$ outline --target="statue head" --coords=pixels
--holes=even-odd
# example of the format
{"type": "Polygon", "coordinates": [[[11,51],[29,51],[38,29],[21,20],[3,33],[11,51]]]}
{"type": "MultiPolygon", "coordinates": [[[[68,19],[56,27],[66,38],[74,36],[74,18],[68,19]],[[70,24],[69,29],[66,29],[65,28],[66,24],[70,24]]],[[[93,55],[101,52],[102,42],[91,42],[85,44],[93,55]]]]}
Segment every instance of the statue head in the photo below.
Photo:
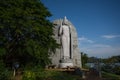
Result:
{"type": "Polygon", "coordinates": [[[64,25],[68,25],[68,21],[66,17],[67,16],[65,16],[62,23],[64,25]]]}

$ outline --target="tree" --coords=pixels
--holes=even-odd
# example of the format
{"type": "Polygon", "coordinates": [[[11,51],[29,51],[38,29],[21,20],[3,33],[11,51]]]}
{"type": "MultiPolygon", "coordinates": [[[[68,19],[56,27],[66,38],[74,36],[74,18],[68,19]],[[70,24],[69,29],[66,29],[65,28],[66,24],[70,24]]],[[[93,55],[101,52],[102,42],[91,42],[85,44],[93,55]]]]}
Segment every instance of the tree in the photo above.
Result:
{"type": "Polygon", "coordinates": [[[102,67],[102,69],[103,71],[115,74],[120,75],[120,64],[119,66],[120,60],[120,55],[116,56],[112,56],[108,58],[102,59],[102,61],[104,64],[102,67]]]}
{"type": "Polygon", "coordinates": [[[58,47],[58,45],[52,36],[53,36],[53,26],[52,24],[47,18],[51,16],[51,14],[46,7],[42,4],[40,0],[1,0],[0,3],[0,58],[3,59],[6,64],[9,64],[9,66],[16,62],[18,62],[23,65],[27,65],[29,63],[36,64],[34,65],[39,64],[43,67],[47,64],[51,62],[50,61],[49,57],[51,53],[55,52],[56,47],[58,47]]]}
{"type": "Polygon", "coordinates": [[[85,65],[88,61],[88,57],[86,53],[82,52],[81,52],[82,64],[83,67],[85,67],[85,65]]]}
{"type": "Polygon", "coordinates": [[[99,60],[99,58],[95,57],[89,57],[88,60],[89,63],[97,63],[99,60]]]}

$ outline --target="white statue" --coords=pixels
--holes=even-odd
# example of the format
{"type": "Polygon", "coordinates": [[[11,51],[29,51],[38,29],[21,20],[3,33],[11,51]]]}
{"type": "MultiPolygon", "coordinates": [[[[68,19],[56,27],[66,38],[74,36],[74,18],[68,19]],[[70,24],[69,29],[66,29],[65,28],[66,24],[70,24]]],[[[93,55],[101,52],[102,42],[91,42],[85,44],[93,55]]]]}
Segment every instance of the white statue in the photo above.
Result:
{"type": "Polygon", "coordinates": [[[62,44],[61,45],[60,49],[56,49],[56,54],[51,56],[52,63],[53,65],[57,65],[57,67],[62,68],[72,67],[76,66],[81,67],[81,57],[78,45],[78,39],[76,30],[72,23],[68,20],[67,21],[66,17],[63,19],[58,19],[53,22],[54,26],[54,32],[55,36],[53,36],[56,40],[58,44],[62,44]]]}
{"type": "Polygon", "coordinates": [[[61,24],[59,30],[59,34],[62,46],[62,58],[65,59],[70,59],[72,55],[71,52],[72,54],[71,49],[71,30],[69,29],[71,29],[69,25],[67,24],[67,20],[68,21],[66,17],[65,17],[63,21],[61,21],[61,24]]]}

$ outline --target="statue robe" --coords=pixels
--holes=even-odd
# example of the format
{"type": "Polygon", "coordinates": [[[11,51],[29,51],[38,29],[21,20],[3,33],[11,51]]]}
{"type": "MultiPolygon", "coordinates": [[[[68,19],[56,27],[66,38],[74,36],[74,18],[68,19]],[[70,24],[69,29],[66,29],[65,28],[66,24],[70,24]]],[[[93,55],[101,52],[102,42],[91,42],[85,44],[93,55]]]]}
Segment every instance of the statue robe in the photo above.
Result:
{"type": "Polygon", "coordinates": [[[62,48],[61,52],[63,60],[64,59],[72,59],[73,56],[72,51],[73,51],[72,47],[73,49],[72,44],[72,39],[71,30],[71,26],[67,25],[61,25],[59,28],[60,41],[61,41],[62,48]]]}

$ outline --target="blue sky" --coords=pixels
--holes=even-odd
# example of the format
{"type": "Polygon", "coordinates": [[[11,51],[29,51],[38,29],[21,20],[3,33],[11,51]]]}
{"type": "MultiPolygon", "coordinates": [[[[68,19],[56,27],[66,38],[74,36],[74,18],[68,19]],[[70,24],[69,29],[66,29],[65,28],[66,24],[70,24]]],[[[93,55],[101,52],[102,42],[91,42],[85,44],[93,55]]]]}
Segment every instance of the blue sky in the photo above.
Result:
{"type": "Polygon", "coordinates": [[[120,53],[120,0],[41,0],[43,3],[48,9],[52,14],[53,16],[49,18],[52,21],[57,19],[62,18],[65,16],[67,16],[68,20],[74,25],[76,29],[78,34],[79,46],[81,52],[84,52],[88,54],[88,56],[91,56],[103,58],[109,57],[115,55],[119,55],[120,53]]]}

